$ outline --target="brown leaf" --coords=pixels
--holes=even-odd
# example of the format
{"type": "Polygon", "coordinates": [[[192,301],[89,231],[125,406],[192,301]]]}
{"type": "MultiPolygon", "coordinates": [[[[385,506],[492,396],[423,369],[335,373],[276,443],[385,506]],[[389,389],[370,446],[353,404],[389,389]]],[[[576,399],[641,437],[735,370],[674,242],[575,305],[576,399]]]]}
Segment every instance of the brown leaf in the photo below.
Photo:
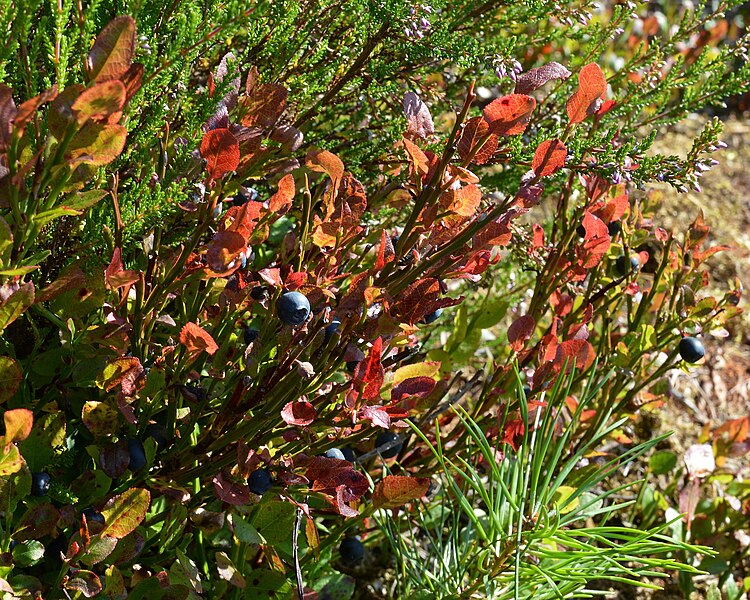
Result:
{"type": "Polygon", "coordinates": [[[226,173],[236,170],[239,164],[240,156],[239,143],[233,134],[226,128],[218,128],[206,132],[203,136],[200,147],[200,154],[207,162],[207,168],[209,175],[212,179],[219,179],[226,173]]]}
{"type": "Polygon", "coordinates": [[[556,62],[550,62],[539,67],[531,69],[529,71],[518,76],[515,89],[515,94],[529,94],[546,83],[551,80],[566,80],[572,73],[564,66],[556,62]]]}
{"type": "Polygon", "coordinates": [[[108,289],[115,290],[121,287],[128,287],[139,280],[140,276],[138,272],[131,270],[125,270],[121,258],[121,249],[117,246],[114,251],[113,256],[105,272],[105,284],[108,289]]]}
{"type": "Polygon", "coordinates": [[[427,155],[415,144],[406,138],[403,138],[404,146],[410,158],[410,160],[412,175],[417,179],[422,180],[420,179],[429,172],[429,161],[427,155]]]}
{"type": "Polygon", "coordinates": [[[9,145],[13,128],[13,121],[17,113],[17,109],[12,96],[12,89],[4,84],[0,84],[0,153],[5,153],[9,145]]]}
{"type": "Polygon", "coordinates": [[[433,121],[429,109],[416,93],[412,92],[407,92],[404,97],[403,104],[404,112],[408,122],[407,135],[414,138],[425,139],[435,131],[433,121]]]}
{"type": "Polygon", "coordinates": [[[482,196],[481,191],[476,185],[471,184],[455,190],[448,190],[441,199],[441,203],[451,212],[464,217],[471,217],[476,213],[481,201],[482,196]]]}
{"type": "Polygon", "coordinates": [[[285,405],[281,412],[281,416],[285,423],[289,425],[302,426],[308,426],[312,424],[316,417],[316,410],[310,402],[302,400],[298,400],[289,403],[285,405]]]}
{"type": "Polygon", "coordinates": [[[116,443],[106,443],[102,445],[99,454],[99,463],[103,471],[112,479],[116,479],[125,473],[129,465],[130,459],[127,442],[125,440],[121,440],[116,443]]]}
{"type": "Polygon", "coordinates": [[[564,166],[567,155],[567,149],[564,143],[558,139],[548,140],[541,143],[536,150],[532,164],[532,168],[534,172],[538,177],[542,177],[552,175],[564,166]]]}
{"type": "Polygon", "coordinates": [[[247,243],[244,237],[238,233],[226,230],[216,232],[208,246],[206,253],[206,258],[209,268],[216,273],[224,273],[230,268],[230,264],[236,260],[241,252],[247,248],[247,243]]]}
{"type": "Polygon", "coordinates": [[[415,397],[423,398],[429,395],[434,389],[436,385],[436,381],[432,377],[424,376],[418,376],[414,377],[410,377],[399,383],[392,388],[391,395],[392,402],[397,402],[409,397],[415,397]]]}
{"type": "Polygon", "coordinates": [[[408,476],[388,475],[385,478],[377,483],[373,495],[373,505],[375,509],[382,508],[393,508],[400,507],[411,501],[426,496],[430,483],[430,478],[417,478],[408,476]]]}
{"type": "Polygon", "coordinates": [[[247,485],[240,485],[233,482],[221,472],[213,478],[214,492],[218,499],[229,504],[237,506],[249,503],[249,489],[247,485]]]}
{"type": "Polygon", "coordinates": [[[86,65],[87,77],[88,81],[94,80],[99,82],[118,79],[124,75],[131,66],[135,50],[136,38],[136,24],[131,16],[121,16],[112,20],[101,32],[97,37],[93,46],[89,53],[86,65]]]}
{"type": "Polygon", "coordinates": [[[529,122],[531,114],[536,106],[536,100],[529,96],[521,94],[513,94],[496,99],[485,108],[483,113],[492,133],[500,135],[517,135],[524,132],[529,122]]]}
{"type": "Polygon", "coordinates": [[[486,163],[494,154],[498,147],[499,139],[496,134],[491,134],[486,140],[479,150],[475,150],[489,132],[489,123],[482,117],[473,117],[466,122],[457,146],[457,151],[460,157],[464,160],[473,152],[477,152],[471,162],[478,165],[486,163]]]}
{"type": "Polygon", "coordinates": [[[103,589],[100,579],[95,573],[87,570],[72,569],[65,581],[64,587],[69,590],[73,590],[81,593],[87,598],[97,596],[103,589]]]}
{"type": "Polygon", "coordinates": [[[267,128],[274,125],[283,112],[287,101],[288,92],[283,86],[274,83],[256,84],[250,86],[250,77],[248,77],[248,86],[247,95],[239,100],[243,116],[240,123],[247,127],[256,127],[267,128]]]}
{"type": "Polygon", "coordinates": [[[335,186],[340,181],[344,174],[344,165],[338,156],[326,150],[314,149],[309,150],[306,156],[306,166],[315,172],[325,172],[331,179],[335,186]]]}
{"type": "Polygon", "coordinates": [[[57,86],[55,85],[38,95],[24,102],[18,107],[13,120],[13,124],[19,133],[23,131],[26,125],[41,106],[46,103],[54,100],[57,96],[57,86]]]}
{"type": "Polygon", "coordinates": [[[135,94],[140,89],[144,72],[144,65],[140,63],[133,63],[130,67],[120,78],[126,90],[126,103],[130,101],[135,94]]]}

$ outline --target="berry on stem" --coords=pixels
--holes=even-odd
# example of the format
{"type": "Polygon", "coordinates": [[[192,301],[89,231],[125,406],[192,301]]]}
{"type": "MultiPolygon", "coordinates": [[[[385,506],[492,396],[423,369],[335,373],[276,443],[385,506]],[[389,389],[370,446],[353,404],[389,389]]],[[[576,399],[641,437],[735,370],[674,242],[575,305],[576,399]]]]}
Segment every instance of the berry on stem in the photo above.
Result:
{"type": "Polygon", "coordinates": [[[133,472],[139,471],[146,466],[147,462],[144,446],[141,441],[135,438],[128,438],[127,441],[128,449],[130,457],[128,468],[133,472]]]}
{"type": "Polygon", "coordinates": [[[46,496],[50,488],[51,482],[51,478],[49,474],[45,472],[37,472],[32,473],[31,496],[41,497],[46,496]]]}
{"type": "Polygon", "coordinates": [[[341,543],[339,547],[339,553],[343,563],[349,566],[355,566],[363,561],[365,554],[365,549],[360,540],[355,537],[346,537],[341,543]]]}
{"type": "Polygon", "coordinates": [[[298,326],[303,324],[308,319],[311,309],[309,301],[304,295],[296,291],[283,293],[277,304],[278,316],[283,323],[293,326],[298,326]]]}
{"type": "Polygon", "coordinates": [[[263,467],[250,474],[247,480],[249,491],[258,495],[262,495],[272,488],[273,484],[273,480],[269,471],[263,467]]]}
{"type": "Polygon", "coordinates": [[[680,342],[678,348],[681,358],[688,363],[696,363],[704,357],[705,351],[702,342],[694,337],[684,337],[680,342]]]}
{"type": "MultiPolygon", "coordinates": [[[[391,431],[384,431],[377,436],[375,443],[376,449],[393,441],[399,440],[399,436],[391,431]]],[[[403,441],[399,441],[396,445],[387,449],[380,451],[381,456],[384,458],[391,458],[397,456],[403,447],[403,441]]]]}

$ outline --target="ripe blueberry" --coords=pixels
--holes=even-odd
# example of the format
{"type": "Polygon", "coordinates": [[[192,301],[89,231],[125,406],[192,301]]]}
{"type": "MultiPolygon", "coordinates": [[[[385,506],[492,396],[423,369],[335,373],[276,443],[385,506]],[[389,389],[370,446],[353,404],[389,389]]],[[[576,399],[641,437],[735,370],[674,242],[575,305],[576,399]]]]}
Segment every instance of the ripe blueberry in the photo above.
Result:
{"type": "Polygon", "coordinates": [[[354,463],[356,459],[356,454],[352,448],[347,446],[347,447],[342,448],[341,451],[346,461],[354,463]]]}
{"type": "Polygon", "coordinates": [[[38,497],[46,496],[50,488],[51,480],[50,475],[45,472],[36,472],[32,474],[31,495],[38,497]]]}
{"type": "Polygon", "coordinates": [[[328,458],[332,458],[340,460],[346,460],[344,453],[340,449],[336,448],[331,448],[325,452],[324,456],[328,458]]]}
{"type": "Polygon", "coordinates": [[[355,370],[360,361],[354,360],[352,361],[348,361],[346,362],[346,366],[347,370],[351,373],[354,373],[355,370]]]}
{"type": "Polygon", "coordinates": [[[621,232],[621,223],[618,221],[611,221],[607,226],[609,235],[614,236],[621,232]]]}
{"type": "Polygon", "coordinates": [[[273,480],[268,470],[264,468],[260,468],[251,473],[248,478],[247,481],[250,492],[258,495],[262,495],[269,490],[270,490],[273,485],[273,480]]]}
{"type": "Polygon", "coordinates": [[[128,468],[133,472],[139,471],[146,466],[147,462],[144,446],[141,441],[135,438],[128,438],[127,441],[130,458],[128,468]]]}
{"type": "Polygon", "coordinates": [[[277,305],[278,315],[281,321],[286,324],[294,326],[302,325],[308,318],[311,310],[309,301],[304,295],[296,291],[284,293],[280,298],[277,305]]]}
{"type": "Polygon", "coordinates": [[[678,347],[681,358],[688,363],[693,363],[697,362],[704,357],[705,351],[701,341],[694,337],[686,337],[681,339],[678,347]]]}
{"type": "Polygon", "coordinates": [[[247,346],[259,338],[260,333],[258,329],[249,326],[244,329],[244,341],[247,346]]]}
{"type": "Polygon", "coordinates": [[[145,435],[152,438],[156,444],[158,451],[162,451],[167,447],[169,442],[166,430],[163,425],[156,423],[150,423],[144,430],[145,435]]]}
{"type": "Polygon", "coordinates": [[[349,566],[355,566],[363,561],[365,553],[365,549],[360,540],[355,537],[346,537],[341,543],[339,547],[339,551],[342,562],[349,566]]]}
{"type": "MultiPolygon", "coordinates": [[[[377,436],[375,443],[376,448],[397,440],[400,439],[398,435],[389,431],[384,431],[377,436]]],[[[399,441],[396,445],[385,450],[380,451],[381,456],[384,458],[392,458],[399,454],[403,446],[403,441],[399,441]]]]}
{"type": "Polygon", "coordinates": [[[104,525],[105,523],[105,519],[103,515],[99,512],[94,510],[94,509],[89,507],[84,510],[83,514],[86,518],[88,524],[95,522],[104,525]]]}
{"type": "Polygon", "coordinates": [[[250,297],[256,301],[260,301],[266,298],[268,294],[267,288],[263,286],[256,286],[251,289],[250,293],[250,297]]]}
{"type": "Polygon", "coordinates": [[[428,324],[432,323],[438,319],[442,313],[442,309],[438,309],[436,310],[426,315],[425,315],[423,319],[424,323],[428,324]]]}
{"type": "Polygon", "coordinates": [[[586,233],[585,227],[581,224],[577,226],[576,231],[577,235],[582,238],[585,237],[586,233]]]}
{"type": "Polygon", "coordinates": [[[640,265],[639,259],[633,255],[630,256],[630,267],[628,270],[628,262],[625,256],[623,255],[616,259],[615,266],[615,271],[619,276],[624,276],[630,273],[631,271],[639,269],[640,265]]]}
{"type": "Polygon", "coordinates": [[[338,330],[341,324],[340,320],[334,319],[325,327],[324,332],[324,343],[327,343],[330,339],[338,330]]]}

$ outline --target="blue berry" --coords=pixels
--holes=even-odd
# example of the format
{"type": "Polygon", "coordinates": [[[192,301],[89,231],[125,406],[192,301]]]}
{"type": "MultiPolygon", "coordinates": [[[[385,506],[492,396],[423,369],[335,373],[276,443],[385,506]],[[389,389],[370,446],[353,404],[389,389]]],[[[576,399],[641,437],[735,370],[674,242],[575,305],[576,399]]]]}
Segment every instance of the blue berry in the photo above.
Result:
{"type": "Polygon", "coordinates": [[[128,438],[127,441],[130,458],[128,468],[133,472],[139,471],[145,467],[147,463],[144,446],[141,441],[135,438],[128,438]]]}
{"type": "Polygon", "coordinates": [[[694,337],[686,337],[681,339],[678,347],[681,358],[688,363],[693,363],[697,362],[704,357],[705,351],[701,341],[694,337]]]}
{"type": "Polygon", "coordinates": [[[330,458],[341,460],[346,460],[344,453],[340,449],[336,448],[331,448],[325,452],[325,457],[330,458]]]}
{"type": "Polygon", "coordinates": [[[31,495],[38,497],[46,496],[50,488],[51,482],[51,478],[49,474],[45,472],[36,472],[32,474],[31,495]]]}
{"type": "Polygon", "coordinates": [[[95,523],[93,522],[99,523],[103,525],[105,524],[105,519],[103,515],[99,512],[94,510],[94,509],[89,507],[83,511],[83,515],[86,517],[87,523],[95,523]]]}
{"type": "Polygon", "coordinates": [[[152,438],[156,444],[158,451],[163,451],[168,445],[169,441],[165,427],[157,423],[150,423],[144,430],[145,435],[152,438]]]}
{"type": "Polygon", "coordinates": [[[263,286],[256,286],[251,289],[250,293],[250,297],[256,301],[260,301],[266,298],[268,294],[267,288],[263,286]]]}
{"type": "Polygon", "coordinates": [[[250,492],[258,495],[262,495],[269,490],[270,490],[273,485],[273,481],[269,471],[264,468],[256,470],[248,476],[247,482],[250,492]]]}
{"type": "Polygon", "coordinates": [[[244,341],[247,346],[259,338],[260,333],[258,329],[249,326],[244,329],[244,341]]]}
{"type": "Polygon", "coordinates": [[[285,293],[280,297],[277,306],[278,314],[281,321],[286,324],[294,326],[302,325],[308,319],[311,309],[309,301],[304,295],[296,291],[285,293]]]}
{"type": "Polygon", "coordinates": [[[438,319],[442,313],[442,309],[437,309],[437,310],[428,314],[424,316],[424,323],[428,324],[432,323],[438,319]]]}
{"type": "Polygon", "coordinates": [[[618,221],[613,221],[607,224],[607,226],[609,235],[614,236],[620,233],[621,231],[621,223],[618,221]]]}
{"type": "Polygon", "coordinates": [[[639,269],[640,265],[639,259],[633,255],[630,256],[630,267],[628,270],[628,262],[625,256],[623,255],[616,259],[615,266],[615,272],[620,275],[624,276],[630,273],[631,271],[639,269]]]}
{"type": "Polygon", "coordinates": [[[356,459],[356,455],[353,449],[352,448],[347,446],[342,449],[341,450],[341,451],[346,461],[354,463],[356,459]]]}
{"type": "Polygon", "coordinates": [[[330,339],[338,330],[341,324],[339,320],[335,319],[325,327],[324,332],[324,343],[327,343],[330,339]]]}
{"type": "MultiPolygon", "coordinates": [[[[377,436],[375,443],[376,448],[397,440],[399,436],[391,431],[384,431],[377,436]]],[[[403,441],[399,441],[396,445],[380,452],[381,456],[384,458],[391,458],[397,456],[403,447],[403,441]]]]}
{"type": "Polygon", "coordinates": [[[346,537],[341,543],[339,547],[339,552],[342,562],[349,566],[355,566],[363,561],[365,554],[365,549],[360,540],[355,537],[346,537]]]}

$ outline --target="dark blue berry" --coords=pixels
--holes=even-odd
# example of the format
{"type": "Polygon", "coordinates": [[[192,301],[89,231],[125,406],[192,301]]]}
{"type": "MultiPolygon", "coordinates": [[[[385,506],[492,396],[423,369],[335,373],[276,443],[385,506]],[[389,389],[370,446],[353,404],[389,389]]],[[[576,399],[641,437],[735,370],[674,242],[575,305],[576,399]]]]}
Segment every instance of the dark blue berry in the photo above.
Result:
{"type": "MultiPolygon", "coordinates": [[[[378,448],[399,439],[398,435],[389,431],[384,431],[377,436],[375,443],[376,448],[378,448]]],[[[399,441],[396,445],[385,450],[380,451],[381,456],[384,458],[391,458],[397,456],[403,447],[403,441],[399,441]]]]}
{"type": "Polygon", "coordinates": [[[340,449],[336,448],[331,448],[325,452],[325,457],[330,458],[341,460],[346,460],[344,453],[340,449]]]}
{"type": "Polygon", "coordinates": [[[346,461],[354,463],[356,459],[356,454],[353,449],[347,446],[347,447],[342,448],[341,451],[346,461]]]}
{"type": "Polygon", "coordinates": [[[273,481],[270,472],[264,468],[256,470],[248,476],[247,482],[250,492],[258,495],[262,495],[269,490],[270,490],[273,485],[273,481]]]}
{"type": "Polygon", "coordinates": [[[679,345],[679,354],[683,360],[689,363],[693,363],[697,362],[704,357],[705,351],[701,341],[694,337],[686,337],[681,339],[679,345]]]}
{"type": "Polygon", "coordinates": [[[442,309],[437,309],[437,310],[428,314],[424,316],[424,323],[428,324],[432,323],[438,319],[442,313],[442,309]]]}
{"type": "Polygon", "coordinates": [[[250,293],[250,297],[256,301],[260,301],[264,299],[268,296],[268,291],[266,287],[262,286],[256,286],[251,289],[250,293]]]}
{"type": "Polygon", "coordinates": [[[31,495],[38,497],[46,496],[50,488],[51,482],[51,478],[49,474],[45,472],[36,472],[32,474],[31,495]]]}
{"type": "Polygon", "coordinates": [[[349,566],[355,566],[363,561],[365,554],[365,549],[360,540],[355,537],[346,537],[341,543],[339,547],[339,552],[342,562],[349,566]]]}
{"type": "Polygon", "coordinates": [[[586,230],[584,226],[581,224],[577,226],[576,231],[577,235],[581,238],[584,238],[586,234],[586,230]]]}
{"type": "Polygon", "coordinates": [[[338,330],[341,324],[339,320],[335,319],[325,327],[324,332],[324,343],[327,343],[330,339],[338,330]]]}
{"type": "Polygon", "coordinates": [[[144,430],[145,435],[152,438],[156,444],[158,451],[163,451],[168,445],[169,441],[165,427],[157,423],[150,423],[144,430]]]}
{"type": "Polygon", "coordinates": [[[141,441],[135,438],[128,438],[127,441],[130,459],[128,468],[133,472],[139,471],[145,467],[147,463],[144,446],[141,441]]]}
{"type": "Polygon", "coordinates": [[[103,525],[105,524],[105,518],[100,512],[96,511],[92,508],[87,508],[83,511],[83,515],[86,517],[87,523],[95,523],[93,522],[99,523],[103,525]]]}
{"type": "Polygon", "coordinates": [[[247,346],[259,338],[260,333],[258,329],[249,326],[244,329],[244,341],[247,346]]]}
{"type": "Polygon", "coordinates": [[[360,361],[354,360],[352,361],[347,361],[346,364],[347,371],[351,372],[349,373],[354,373],[355,370],[360,361]]]}
{"type": "Polygon", "coordinates": [[[311,309],[309,301],[304,295],[296,291],[283,293],[278,302],[277,307],[279,317],[282,322],[289,325],[296,326],[302,325],[308,319],[311,309]]]}
{"type": "Polygon", "coordinates": [[[631,271],[636,270],[640,267],[639,259],[635,256],[631,254],[629,262],[630,267],[628,270],[628,259],[623,255],[616,259],[615,264],[615,271],[619,276],[624,276],[631,272],[631,271]]]}
{"type": "Polygon", "coordinates": [[[607,226],[609,235],[614,236],[620,233],[621,231],[621,223],[618,221],[611,221],[607,226]]]}

